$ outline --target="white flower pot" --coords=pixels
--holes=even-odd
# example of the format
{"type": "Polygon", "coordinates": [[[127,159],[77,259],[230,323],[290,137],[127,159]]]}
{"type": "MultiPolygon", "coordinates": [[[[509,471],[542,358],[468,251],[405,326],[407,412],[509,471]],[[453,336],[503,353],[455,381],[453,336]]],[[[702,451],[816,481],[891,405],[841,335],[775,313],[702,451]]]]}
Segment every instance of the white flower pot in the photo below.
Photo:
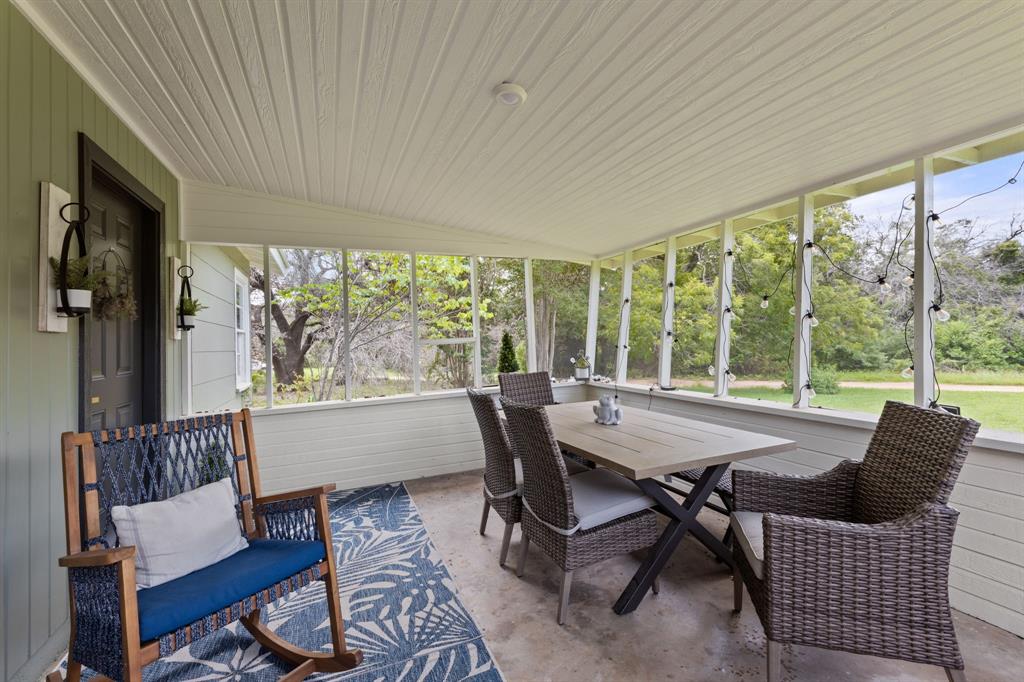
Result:
{"type": "Polygon", "coordinates": [[[585,381],[589,380],[590,376],[590,367],[584,368],[577,367],[574,369],[575,373],[575,379],[578,381],[585,381]]]}
{"type": "Polygon", "coordinates": [[[183,320],[183,323],[178,325],[184,329],[189,329],[194,328],[196,321],[196,315],[184,315],[179,317],[179,321],[183,320]]]}
{"type": "Polygon", "coordinates": [[[69,312],[81,314],[90,311],[91,305],[92,291],[87,289],[68,289],[67,294],[70,311],[64,309],[60,291],[58,288],[56,302],[58,314],[63,317],[67,317],[69,312]]]}

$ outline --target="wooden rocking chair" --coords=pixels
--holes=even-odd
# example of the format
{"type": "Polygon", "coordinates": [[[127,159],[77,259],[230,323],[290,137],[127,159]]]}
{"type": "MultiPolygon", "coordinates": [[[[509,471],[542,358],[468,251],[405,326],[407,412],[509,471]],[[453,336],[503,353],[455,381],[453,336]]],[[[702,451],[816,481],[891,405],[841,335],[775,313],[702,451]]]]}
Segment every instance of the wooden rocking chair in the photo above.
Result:
{"type": "MultiPolygon", "coordinates": [[[[196,417],[111,431],[62,434],[67,553],[58,563],[68,568],[71,626],[66,679],[79,680],[83,665],[114,680],[141,681],[143,667],[239,619],[260,644],[297,666],[280,680],[300,680],[313,673],[347,670],[361,664],[362,652],[346,648],[326,495],[335,486],[329,485],[262,497],[250,413],[248,408],[240,412],[196,417]],[[136,593],[134,546],[118,546],[110,515],[111,507],[162,500],[230,476],[234,483],[241,531],[247,536],[249,547],[209,567],[136,593]],[[267,604],[318,579],[324,581],[334,652],[310,652],[288,643],[261,623],[260,610],[267,604]]],[[[59,670],[49,674],[47,682],[61,681],[59,670]]]]}

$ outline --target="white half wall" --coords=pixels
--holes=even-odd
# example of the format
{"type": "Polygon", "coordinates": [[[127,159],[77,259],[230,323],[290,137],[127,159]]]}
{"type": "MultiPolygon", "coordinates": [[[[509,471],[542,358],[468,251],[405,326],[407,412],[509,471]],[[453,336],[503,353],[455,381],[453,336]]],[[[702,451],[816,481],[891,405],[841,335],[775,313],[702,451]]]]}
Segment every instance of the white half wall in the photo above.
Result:
{"type": "MultiPolygon", "coordinates": [[[[482,468],[484,464],[482,438],[465,392],[454,391],[403,398],[370,399],[253,411],[259,469],[265,494],[334,482],[341,489],[411,479],[482,468]]],[[[562,403],[584,400],[586,387],[574,384],[555,385],[555,398],[562,403]]]]}
{"type": "MultiPolygon", "coordinates": [[[[471,408],[461,392],[397,399],[384,399],[258,411],[254,413],[259,462],[265,494],[329,482],[347,488],[483,468],[482,444],[471,408]]],[[[1024,637],[1024,442],[1010,447],[982,437],[971,451],[952,496],[952,503],[960,512],[950,574],[951,598],[955,608],[1024,637]]],[[[872,419],[830,415],[822,410],[801,410],[736,399],[720,399],[678,392],[669,394],[619,386],[619,394],[624,405],[663,412],[791,439],[799,445],[793,452],[746,461],[742,466],[783,473],[810,475],[830,469],[844,459],[862,459],[873,430],[872,419]]],[[[559,402],[592,400],[611,387],[556,385],[555,394],[559,402]]]]}

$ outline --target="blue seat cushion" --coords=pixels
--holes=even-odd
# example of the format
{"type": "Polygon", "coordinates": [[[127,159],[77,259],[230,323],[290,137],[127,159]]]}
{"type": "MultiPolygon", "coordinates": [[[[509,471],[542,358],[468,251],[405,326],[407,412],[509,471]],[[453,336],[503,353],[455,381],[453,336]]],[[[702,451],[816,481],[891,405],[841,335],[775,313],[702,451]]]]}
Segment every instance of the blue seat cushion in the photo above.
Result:
{"type": "Polygon", "coordinates": [[[248,547],[217,563],[171,581],[137,592],[140,634],[141,641],[146,642],[195,622],[294,575],[325,559],[324,543],[320,542],[289,540],[255,539],[250,541],[248,547]]]}

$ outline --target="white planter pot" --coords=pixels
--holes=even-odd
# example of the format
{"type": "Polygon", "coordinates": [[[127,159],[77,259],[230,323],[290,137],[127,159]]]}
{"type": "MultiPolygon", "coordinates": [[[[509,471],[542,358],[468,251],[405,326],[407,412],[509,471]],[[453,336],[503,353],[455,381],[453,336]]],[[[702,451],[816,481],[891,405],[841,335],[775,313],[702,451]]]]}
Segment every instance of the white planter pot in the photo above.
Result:
{"type": "Polygon", "coordinates": [[[590,376],[590,368],[580,368],[578,367],[574,369],[575,373],[575,379],[578,381],[585,381],[589,380],[590,376]]]}
{"type": "MultiPolygon", "coordinates": [[[[71,313],[84,313],[89,311],[91,307],[91,303],[92,291],[80,289],[67,289],[68,302],[71,313]]],[[[66,317],[69,311],[63,310],[60,292],[58,288],[56,305],[60,316],[66,317]]]]}
{"type": "Polygon", "coordinates": [[[194,328],[196,321],[196,315],[184,315],[179,318],[179,320],[183,320],[182,328],[189,329],[194,328]]]}

